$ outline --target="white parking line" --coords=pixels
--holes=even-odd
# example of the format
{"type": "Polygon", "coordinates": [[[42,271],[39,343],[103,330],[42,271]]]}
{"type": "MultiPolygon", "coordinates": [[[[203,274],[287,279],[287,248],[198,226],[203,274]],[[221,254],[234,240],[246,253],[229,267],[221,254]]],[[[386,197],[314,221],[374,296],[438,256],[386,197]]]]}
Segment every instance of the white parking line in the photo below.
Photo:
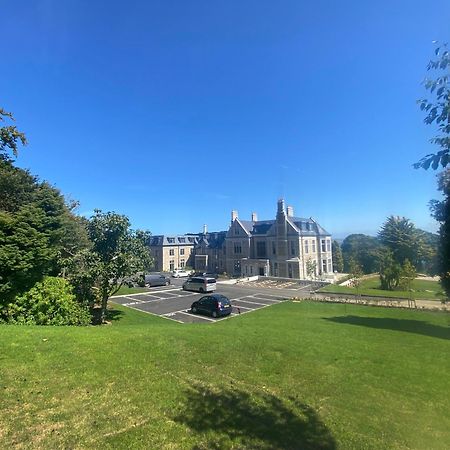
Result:
{"type": "MultiPolygon", "coordinates": [[[[248,303],[258,305],[265,306],[269,306],[269,305],[262,303],[257,302],[248,300],[248,301],[241,299],[238,300],[245,303],[248,303]]],[[[247,298],[249,298],[248,296],[247,298]]]]}
{"type": "Polygon", "coordinates": [[[262,300],[272,302],[279,303],[283,301],[284,300],[270,299],[259,297],[253,296],[250,298],[253,298],[257,300],[262,300]]]}
{"type": "Polygon", "coordinates": [[[186,310],[182,310],[184,311],[177,311],[177,313],[179,313],[194,317],[210,321],[214,322],[218,319],[212,319],[207,317],[194,314],[186,312],[186,310]]]}
{"type": "Polygon", "coordinates": [[[249,310],[260,309],[258,308],[251,308],[243,306],[237,305],[233,305],[234,308],[239,308],[239,309],[241,308],[249,310]]]}

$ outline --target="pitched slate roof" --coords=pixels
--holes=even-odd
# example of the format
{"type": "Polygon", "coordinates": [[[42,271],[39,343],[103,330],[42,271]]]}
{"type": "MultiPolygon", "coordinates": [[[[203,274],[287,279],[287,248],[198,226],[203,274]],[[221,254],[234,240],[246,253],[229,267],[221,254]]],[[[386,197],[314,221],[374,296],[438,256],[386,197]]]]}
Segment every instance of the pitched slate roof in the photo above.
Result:
{"type": "Polygon", "coordinates": [[[166,246],[175,245],[193,245],[197,243],[198,239],[198,235],[155,235],[150,238],[150,246],[155,246],[168,245],[166,246]]]}
{"type": "MultiPolygon", "coordinates": [[[[327,231],[311,218],[307,218],[291,217],[287,216],[287,218],[294,226],[298,228],[299,233],[305,236],[331,236],[327,231]]],[[[276,220],[265,220],[253,222],[238,219],[239,222],[250,235],[264,235],[268,233],[270,229],[276,222],[276,220]]]]}

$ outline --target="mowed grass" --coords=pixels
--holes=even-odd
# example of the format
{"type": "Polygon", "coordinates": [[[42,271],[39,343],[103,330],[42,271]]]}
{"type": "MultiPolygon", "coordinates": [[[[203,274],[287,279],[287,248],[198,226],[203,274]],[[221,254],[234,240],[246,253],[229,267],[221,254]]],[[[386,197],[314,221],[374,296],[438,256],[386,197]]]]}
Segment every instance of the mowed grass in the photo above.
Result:
{"type": "Polygon", "coordinates": [[[115,296],[120,295],[126,295],[138,293],[148,292],[149,290],[148,288],[144,287],[135,287],[121,286],[118,291],[114,294],[115,296]]]}
{"type": "Polygon", "coordinates": [[[182,324],[120,307],[114,307],[112,325],[86,328],[0,326],[0,448],[50,448],[247,449],[448,449],[450,441],[450,315],[443,313],[307,302],[288,302],[220,322],[204,324],[182,324]]]}
{"type": "MultiPolygon", "coordinates": [[[[415,299],[441,300],[445,298],[441,285],[436,281],[425,280],[417,279],[412,282],[412,292],[397,290],[389,291],[381,289],[379,277],[377,276],[368,278],[362,279],[359,289],[359,293],[363,295],[374,296],[379,296],[399,298],[410,298],[410,294],[415,299]]],[[[321,292],[351,294],[357,295],[357,289],[349,286],[328,285],[318,290],[321,292]]]]}

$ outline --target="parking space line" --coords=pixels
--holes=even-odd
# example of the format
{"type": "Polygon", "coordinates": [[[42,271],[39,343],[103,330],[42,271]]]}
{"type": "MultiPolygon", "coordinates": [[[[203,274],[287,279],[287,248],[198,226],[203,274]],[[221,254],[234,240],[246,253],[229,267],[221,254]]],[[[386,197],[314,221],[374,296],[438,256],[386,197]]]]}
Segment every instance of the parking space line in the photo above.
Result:
{"type": "Polygon", "coordinates": [[[264,306],[271,306],[263,303],[253,302],[255,301],[238,300],[243,302],[246,303],[254,304],[264,306]]]}
{"type": "Polygon", "coordinates": [[[279,303],[283,301],[283,300],[270,299],[259,297],[253,296],[248,298],[253,298],[257,300],[262,300],[272,302],[279,303]]]}
{"type": "Polygon", "coordinates": [[[209,321],[215,322],[218,320],[216,319],[212,319],[207,317],[194,314],[186,312],[186,310],[182,310],[184,311],[177,311],[177,313],[179,313],[184,314],[189,316],[198,318],[203,319],[209,321]]]}
{"type": "Polygon", "coordinates": [[[133,307],[134,306],[127,306],[131,309],[155,316],[156,317],[158,317],[184,324],[185,322],[179,320],[164,316],[164,315],[153,313],[148,311],[133,307]]]}

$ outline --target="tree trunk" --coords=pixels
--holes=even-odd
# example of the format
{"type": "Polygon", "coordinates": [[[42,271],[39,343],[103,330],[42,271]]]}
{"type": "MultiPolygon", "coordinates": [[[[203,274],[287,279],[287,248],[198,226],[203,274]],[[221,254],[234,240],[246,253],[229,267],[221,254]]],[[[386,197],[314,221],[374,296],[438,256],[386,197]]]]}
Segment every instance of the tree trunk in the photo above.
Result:
{"type": "Polygon", "coordinates": [[[108,300],[108,296],[103,295],[102,297],[101,308],[101,316],[100,320],[101,324],[104,324],[106,322],[107,304],[108,300]]]}

